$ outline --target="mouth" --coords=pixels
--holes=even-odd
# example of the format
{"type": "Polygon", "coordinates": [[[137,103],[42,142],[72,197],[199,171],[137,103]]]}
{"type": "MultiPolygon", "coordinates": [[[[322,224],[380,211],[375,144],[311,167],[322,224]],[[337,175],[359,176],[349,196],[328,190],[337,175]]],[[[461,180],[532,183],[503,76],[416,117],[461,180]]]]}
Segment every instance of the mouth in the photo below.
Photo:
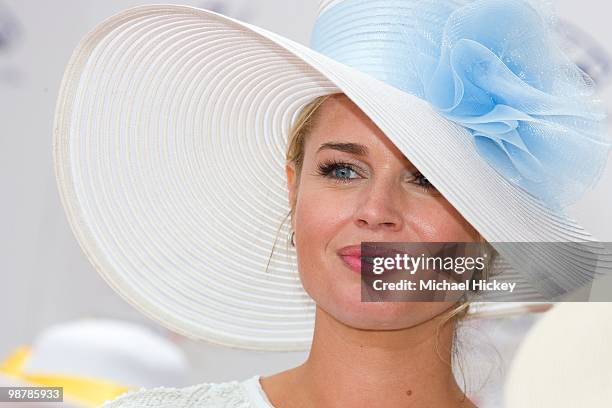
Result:
{"type": "Polygon", "coordinates": [[[357,256],[347,255],[340,255],[340,257],[345,265],[346,266],[351,270],[356,273],[360,275],[361,273],[361,257],[357,256]]]}
{"type": "MultiPolygon", "coordinates": [[[[395,260],[398,256],[402,258],[406,255],[410,257],[415,256],[414,250],[406,252],[406,248],[402,248],[389,246],[365,246],[363,253],[360,245],[352,245],[354,246],[345,247],[338,251],[337,253],[347,267],[357,274],[363,274],[377,276],[372,273],[376,259],[385,258],[390,258],[395,260]]],[[[390,270],[387,272],[392,273],[396,270],[390,270]]]]}
{"type": "Polygon", "coordinates": [[[354,272],[358,274],[362,274],[362,265],[363,267],[363,272],[372,271],[376,259],[378,258],[395,257],[399,253],[396,251],[392,251],[388,249],[372,251],[371,250],[366,253],[362,254],[360,249],[358,250],[354,249],[338,253],[338,255],[346,266],[354,272]]]}

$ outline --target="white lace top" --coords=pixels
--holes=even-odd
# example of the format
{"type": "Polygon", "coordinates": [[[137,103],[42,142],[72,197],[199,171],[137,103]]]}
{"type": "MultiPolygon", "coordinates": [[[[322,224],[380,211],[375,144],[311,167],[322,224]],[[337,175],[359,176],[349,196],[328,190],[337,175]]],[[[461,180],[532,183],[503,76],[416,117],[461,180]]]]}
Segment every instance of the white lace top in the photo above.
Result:
{"type": "Polygon", "coordinates": [[[256,375],[244,381],[234,381],[222,383],[204,383],[183,388],[170,388],[162,387],[130,391],[111,401],[107,401],[101,408],[134,408],[138,407],[171,408],[186,408],[190,407],[207,408],[274,408],[265,394],[259,381],[260,376],[256,375]]]}

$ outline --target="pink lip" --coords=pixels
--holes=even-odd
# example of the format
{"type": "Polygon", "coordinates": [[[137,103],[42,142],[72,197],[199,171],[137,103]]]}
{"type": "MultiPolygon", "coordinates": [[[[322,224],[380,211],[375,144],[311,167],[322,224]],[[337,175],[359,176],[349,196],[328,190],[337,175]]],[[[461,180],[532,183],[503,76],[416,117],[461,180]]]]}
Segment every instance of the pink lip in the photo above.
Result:
{"type": "MultiPolygon", "coordinates": [[[[353,245],[344,247],[337,252],[342,259],[346,266],[356,273],[361,275],[361,259],[362,261],[361,245],[353,245]]],[[[399,253],[398,251],[391,248],[375,248],[363,256],[370,257],[393,257],[399,253]]]]}
{"type": "Polygon", "coordinates": [[[343,248],[338,251],[338,254],[341,258],[347,267],[357,274],[361,274],[361,245],[354,245],[352,246],[348,246],[343,248]]]}
{"type": "Polygon", "coordinates": [[[348,256],[341,256],[342,259],[345,264],[346,265],[353,271],[358,274],[361,274],[361,259],[360,257],[348,256]]]}
{"type": "MultiPolygon", "coordinates": [[[[353,246],[348,246],[341,249],[337,252],[342,259],[346,266],[356,273],[361,275],[362,271],[361,270],[362,256],[361,249],[361,245],[351,245],[353,246]]],[[[372,256],[373,255],[366,254],[366,256],[372,256]]]]}

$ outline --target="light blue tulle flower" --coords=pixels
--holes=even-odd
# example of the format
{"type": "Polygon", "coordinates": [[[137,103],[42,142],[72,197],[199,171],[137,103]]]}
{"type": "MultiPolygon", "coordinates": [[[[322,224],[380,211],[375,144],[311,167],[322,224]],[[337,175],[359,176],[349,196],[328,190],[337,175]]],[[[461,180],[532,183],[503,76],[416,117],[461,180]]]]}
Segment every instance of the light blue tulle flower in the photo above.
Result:
{"type": "Polygon", "coordinates": [[[556,206],[573,202],[598,178],[607,158],[610,146],[606,139],[606,127],[604,109],[591,97],[592,87],[589,78],[558,49],[539,14],[527,4],[521,1],[489,0],[475,2],[456,11],[450,16],[444,28],[440,58],[432,75],[425,80],[425,97],[447,118],[471,130],[477,148],[481,155],[505,177],[551,205],[556,206]]]}
{"type": "Polygon", "coordinates": [[[428,101],[446,118],[468,129],[481,156],[504,177],[552,207],[558,208],[574,202],[598,180],[605,166],[612,144],[608,132],[604,107],[595,97],[591,79],[559,50],[550,23],[525,0],[345,0],[327,10],[317,21],[312,38],[313,48],[339,61],[368,73],[396,87],[428,101]],[[378,5],[379,13],[371,13],[373,2],[378,5]],[[351,20],[359,20],[359,24],[352,24],[351,20]]]}

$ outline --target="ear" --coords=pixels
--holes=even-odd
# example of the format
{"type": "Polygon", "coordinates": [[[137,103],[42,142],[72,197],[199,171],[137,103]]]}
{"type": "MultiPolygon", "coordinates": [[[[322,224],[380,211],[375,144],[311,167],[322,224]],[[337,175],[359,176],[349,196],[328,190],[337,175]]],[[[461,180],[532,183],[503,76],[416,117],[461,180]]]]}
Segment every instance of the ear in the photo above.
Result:
{"type": "Polygon", "coordinates": [[[288,196],[290,206],[294,206],[296,201],[297,193],[297,188],[296,171],[294,163],[288,163],[285,168],[287,180],[288,196]]]}

